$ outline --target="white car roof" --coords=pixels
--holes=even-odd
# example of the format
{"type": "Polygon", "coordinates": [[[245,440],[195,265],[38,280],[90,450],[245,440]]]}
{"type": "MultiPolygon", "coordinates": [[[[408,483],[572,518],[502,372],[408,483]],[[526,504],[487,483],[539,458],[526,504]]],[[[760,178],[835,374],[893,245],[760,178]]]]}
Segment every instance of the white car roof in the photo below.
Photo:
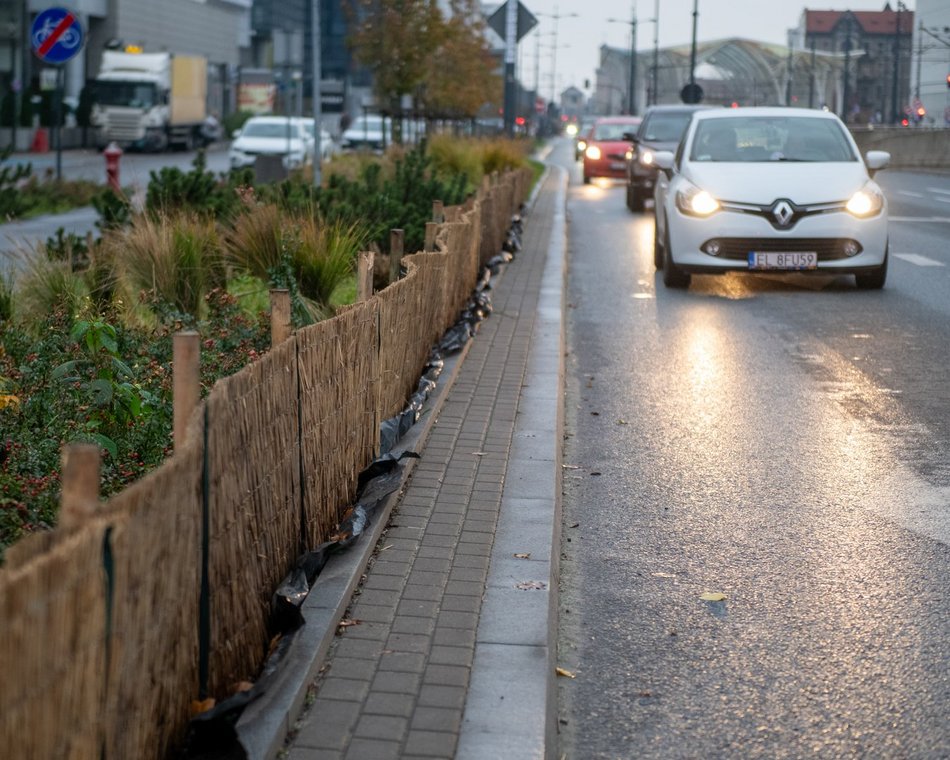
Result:
{"type": "Polygon", "coordinates": [[[839,120],[836,114],[828,111],[804,108],[765,106],[746,106],[748,107],[703,109],[693,113],[693,121],[703,121],[711,119],[734,118],[738,116],[771,117],[803,117],[821,119],[839,120]]]}

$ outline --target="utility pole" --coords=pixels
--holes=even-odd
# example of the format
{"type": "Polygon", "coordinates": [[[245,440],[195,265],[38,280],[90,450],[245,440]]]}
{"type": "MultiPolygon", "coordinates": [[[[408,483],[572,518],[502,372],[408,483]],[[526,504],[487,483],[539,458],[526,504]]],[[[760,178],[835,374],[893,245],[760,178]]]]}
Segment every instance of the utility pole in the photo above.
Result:
{"type": "Polygon", "coordinates": [[[628,95],[629,115],[637,115],[636,92],[637,52],[637,27],[636,4],[634,1],[632,13],[631,26],[631,44],[630,79],[628,85],[628,95]]]}
{"type": "Polygon", "coordinates": [[[515,68],[517,48],[517,22],[518,4],[517,0],[507,0],[505,23],[505,32],[504,101],[504,133],[510,137],[514,134],[516,100],[515,85],[515,68]]]}
{"type": "Polygon", "coordinates": [[[322,147],[321,143],[322,99],[321,78],[322,80],[321,59],[322,54],[320,16],[320,0],[311,0],[311,18],[312,85],[312,106],[314,126],[313,186],[319,188],[322,183],[322,170],[321,163],[322,147]]]}
{"type": "Polygon", "coordinates": [[[607,21],[617,23],[629,24],[631,28],[630,63],[626,102],[626,112],[630,115],[636,115],[637,111],[636,100],[636,76],[637,66],[636,43],[637,22],[636,11],[636,3],[634,3],[632,14],[632,19],[629,21],[613,18],[608,18],[607,21]]]}
{"type": "Polygon", "coordinates": [[[659,0],[655,0],[654,17],[652,20],[654,24],[653,53],[653,59],[651,77],[651,86],[652,92],[651,105],[658,104],[658,62],[659,50],[658,37],[659,15],[659,0]]]}
{"type": "Polygon", "coordinates": [[[919,21],[918,34],[919,39],[918,43],[915,90],[915,99],[919,101],[920,97],[921,62],[923,54],[923,37],[924,29],[922,21],[919,21]]]}
{"type": "Polygon", "coordinates": [[[900,60],[901,46],[900,42],[901,26],[901,17],[904,4],[899,0],[897,3],[897,9],[895,19],[895,26],[893,48],[893,59],[892,100],[892,108],[893,112],[892,117],[893,123],[900,123],[902,116],[899,104],[899,84],[900,60]]]}
{"type": "Polygon", "coordinates": [[[695,72],[696,58],[697,36],[698,4],[698,0],[694,0],[692,16],[693,16],[692,25],[692,37],[690,59],[690,76],[689,83],[692,88],[695,84],[695,72]]]}
{"type": "Polygon", "coordinates": [[[849,86],[849,71],[851,47],[852,42],[851,33],[852,29],[850,16],[846,16],[847,24],[847,35],[845,41],[845,48],[843,94],[843,100],[841,108],[841,118],[847,125],[850,95],[849,86]]]}

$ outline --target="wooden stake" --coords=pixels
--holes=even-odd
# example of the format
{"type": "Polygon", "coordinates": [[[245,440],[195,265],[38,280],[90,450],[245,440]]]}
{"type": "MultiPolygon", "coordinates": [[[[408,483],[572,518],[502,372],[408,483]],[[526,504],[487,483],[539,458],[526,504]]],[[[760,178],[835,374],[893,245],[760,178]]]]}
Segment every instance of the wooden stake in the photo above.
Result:
{"type": "Polygon", "coordinates": [[[373,294],[374,252],[370,251],[364,251],[359,254],[358,261],[357,284],[357,301],[361,302],[370,299],[373,294]]]}
{"type": "Polygon", "coordinates": [[[100,465],[101,457],[98,445],[90,443],[73,443],[65,446],[61,452],[62,468],[62,482],[61,505],[58,523],[63,529],[71,530],[80,526],[95,513],[99,506],[100,478],[100,465]]]}
{"type": "Polygon", "coordinates": [[[175,450],[182,448],[186,440],[189,421],[200,400],[200,355],[199,334],[194,331],[182,331],[173,336],[173,442],[175,450]]]}
{"type": "Polygon", "coordinates": [[[291,310],[291,303],[289,289],[270,289],[272,347],[275,347],[290,337],[292,331],[291,310]]]}
{"type": "Polygon", "coordinates": [[[444,211],[443,202],[440,200],[433,201],[432,221],[438,224],[444,223],[444,211]]]}
{"type": "Polygon", "coordinates": [[[425,237],[424,250],[428,252],[432,252],[436,250],[436,238],[438,231],[438,224],[434,222],[427,222],[425,226],[425,237]]]}
{"type": "Polygon", "coordinates": [[[390,239],[390,284],[398,281],[400,274],[401,261],[404,251],[404,231],[401,229],[392,229],[390,239]]]}

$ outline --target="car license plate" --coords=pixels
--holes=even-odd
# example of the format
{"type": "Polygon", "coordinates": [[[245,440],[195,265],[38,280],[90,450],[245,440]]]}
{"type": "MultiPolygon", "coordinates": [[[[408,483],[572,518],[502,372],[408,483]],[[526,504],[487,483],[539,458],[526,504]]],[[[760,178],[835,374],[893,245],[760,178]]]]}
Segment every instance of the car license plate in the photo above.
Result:
{"type": "Polygon", "coordinates": [[[804,270],[817,268],[817,252],[749,252],[748,257],[748,264],[750,269],[763,270],[804,270]]]}
{"type": "Polygon", "coordinates": [[[610,166],[612,170],[622,170],[626,168],[626,164],[623,162],[615,161],[611,162],[610,166]]]}

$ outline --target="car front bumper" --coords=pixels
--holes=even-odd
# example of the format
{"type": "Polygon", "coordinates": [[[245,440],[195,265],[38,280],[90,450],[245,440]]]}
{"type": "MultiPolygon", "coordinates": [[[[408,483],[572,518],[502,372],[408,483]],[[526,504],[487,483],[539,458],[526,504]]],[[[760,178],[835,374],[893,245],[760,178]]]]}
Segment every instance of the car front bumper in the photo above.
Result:
{"type": "Polygon", "coordinates": [[[749,271],[748,252],[801,252],[814,251],[818,253],[817,267],[806,271],[822,273],[856,273],[874,270],[883,264],[887,253],[888,225],[886,212],[868,219],[858,219],[845,212],[829,213],[803,218],[789,230],[778,230],[765,218],[727,211],[719,211],[706,218],[689,217],[673,207],[667,214],[672,261],[679,268],[687,272],[710,273],[741,270],[749,271]],[[846,241],[855,241],[861,247],[857,255],[847,256],[844,250],[846,241]],[[720,244],[720,255],[711,255],[704,250],[712,240],[720,244]]]}

